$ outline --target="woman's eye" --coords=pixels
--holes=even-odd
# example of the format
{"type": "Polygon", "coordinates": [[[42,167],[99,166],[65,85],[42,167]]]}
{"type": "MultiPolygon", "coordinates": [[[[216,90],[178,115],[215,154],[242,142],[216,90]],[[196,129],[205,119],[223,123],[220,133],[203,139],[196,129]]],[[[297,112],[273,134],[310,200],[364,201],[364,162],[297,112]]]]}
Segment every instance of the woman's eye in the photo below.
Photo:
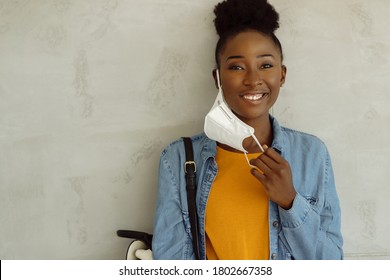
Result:
{"type": "Polygon", "coordinates": [[[229,68],[232,70],[243,70],[244,68],[238,65],[234,65],[229,68]]]}
{"type": "Polygon", "coordinates": [[[262,65],[261,64],[261,69],[266,69],[271,68],[274,66],[271,64],[267,63],[262,65]]]}

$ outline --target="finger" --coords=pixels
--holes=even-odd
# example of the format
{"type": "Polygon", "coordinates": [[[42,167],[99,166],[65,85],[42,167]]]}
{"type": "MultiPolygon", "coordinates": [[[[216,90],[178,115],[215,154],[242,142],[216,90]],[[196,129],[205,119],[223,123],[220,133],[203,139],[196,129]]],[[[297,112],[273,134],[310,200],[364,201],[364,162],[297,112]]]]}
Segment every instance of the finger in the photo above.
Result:
{"type": "Polygon", "coordinates": [[[264,152],[263,154],[267,155],[269,157],[277,163],[280,163],[284,161],[284,159],[275,149],[271,148],[270,148],[266,145],[264,145],[264,152]]]}
{"type": "Polygon", "coordinates": [[[259,157],[259,158],[252,159],[250,162],[250,163],[260,169],[260,172],[264,173],[268,173],[272,171],[271,170],[267,164],[259,157]]]}
{"type": "Polygon", "coordinates": [[[268,170],[272,170],[276,168],[278,168],[277,167],[279,163],[274,160],[268,155],[264,153],[265,154],[262,154],[257,158],[262,164],[266,166],[268,170]]]}
{"type": "Polygon", "coordinates": [[[255,176],[264,186],[264,182],[266,181],[266,176],[259,170],[255,168],[252,168],[251,171],[252,175],[255,176]]]}

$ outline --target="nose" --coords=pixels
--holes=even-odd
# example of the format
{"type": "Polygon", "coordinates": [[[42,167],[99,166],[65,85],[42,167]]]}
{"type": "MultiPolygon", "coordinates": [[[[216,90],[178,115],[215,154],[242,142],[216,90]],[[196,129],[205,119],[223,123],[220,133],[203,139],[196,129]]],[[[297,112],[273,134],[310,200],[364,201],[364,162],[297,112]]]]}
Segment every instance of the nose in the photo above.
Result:
{"type": "Polygon", "coordinates": [[[244,81],[243,81],[246,86],[256,87],[257,86],[261,84],[262,84],[262,76],[259,70],[257,69],[251,69],[247,70],[244,81]]]}

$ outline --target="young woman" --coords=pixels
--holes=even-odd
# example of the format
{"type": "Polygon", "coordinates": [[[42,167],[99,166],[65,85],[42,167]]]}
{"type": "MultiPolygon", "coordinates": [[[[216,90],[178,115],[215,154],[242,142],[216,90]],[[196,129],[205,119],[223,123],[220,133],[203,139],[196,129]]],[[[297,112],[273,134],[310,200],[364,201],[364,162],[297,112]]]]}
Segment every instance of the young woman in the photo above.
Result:
{"type": "MultiPolygon", "coordinates": [[[[197,173],[197,186],[196,203],[199,231],[198,241],[201,259],[342,259],[343,255],[340,227],[340,209],[329,154],[323,142],[314,136],[282,127],[269,112],[278,97],[280,89],[285,82],[287,70],[283,63],[283,54],[281,45],[274,33],[278,26],[279,15],[266,0],[226,0],[215,6],[215,27],[220,38],[216,47],[216,68],[213,73],[218,92],[216,102],[205,118],[205,132],[192,137],[197,173]]],[[[195,259],[188,211],[184,164],[186,156],[182,139],[169,145],[162,153],[160,160],[158,194],[153,241],[153,259],[195,259]]]]}

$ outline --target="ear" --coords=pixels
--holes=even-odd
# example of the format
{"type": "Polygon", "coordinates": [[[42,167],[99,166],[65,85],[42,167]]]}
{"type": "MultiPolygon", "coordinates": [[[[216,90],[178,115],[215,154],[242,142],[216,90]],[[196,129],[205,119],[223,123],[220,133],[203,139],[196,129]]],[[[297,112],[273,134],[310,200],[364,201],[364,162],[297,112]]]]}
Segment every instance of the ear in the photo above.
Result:
{"type": "Polygon", "coordinates": [[[212,73],[214,80],[216,88],[218,89],[218,85],[217,74],[217,69],[213,69],[212,73]]]}
{"type": "Polygon", "coordinates": [[[280,86],[281,88],[284,84],[286,80],[287,71],[287,67],[284,65],[282,65],[281,74],[281,82],[280,86]]]}

